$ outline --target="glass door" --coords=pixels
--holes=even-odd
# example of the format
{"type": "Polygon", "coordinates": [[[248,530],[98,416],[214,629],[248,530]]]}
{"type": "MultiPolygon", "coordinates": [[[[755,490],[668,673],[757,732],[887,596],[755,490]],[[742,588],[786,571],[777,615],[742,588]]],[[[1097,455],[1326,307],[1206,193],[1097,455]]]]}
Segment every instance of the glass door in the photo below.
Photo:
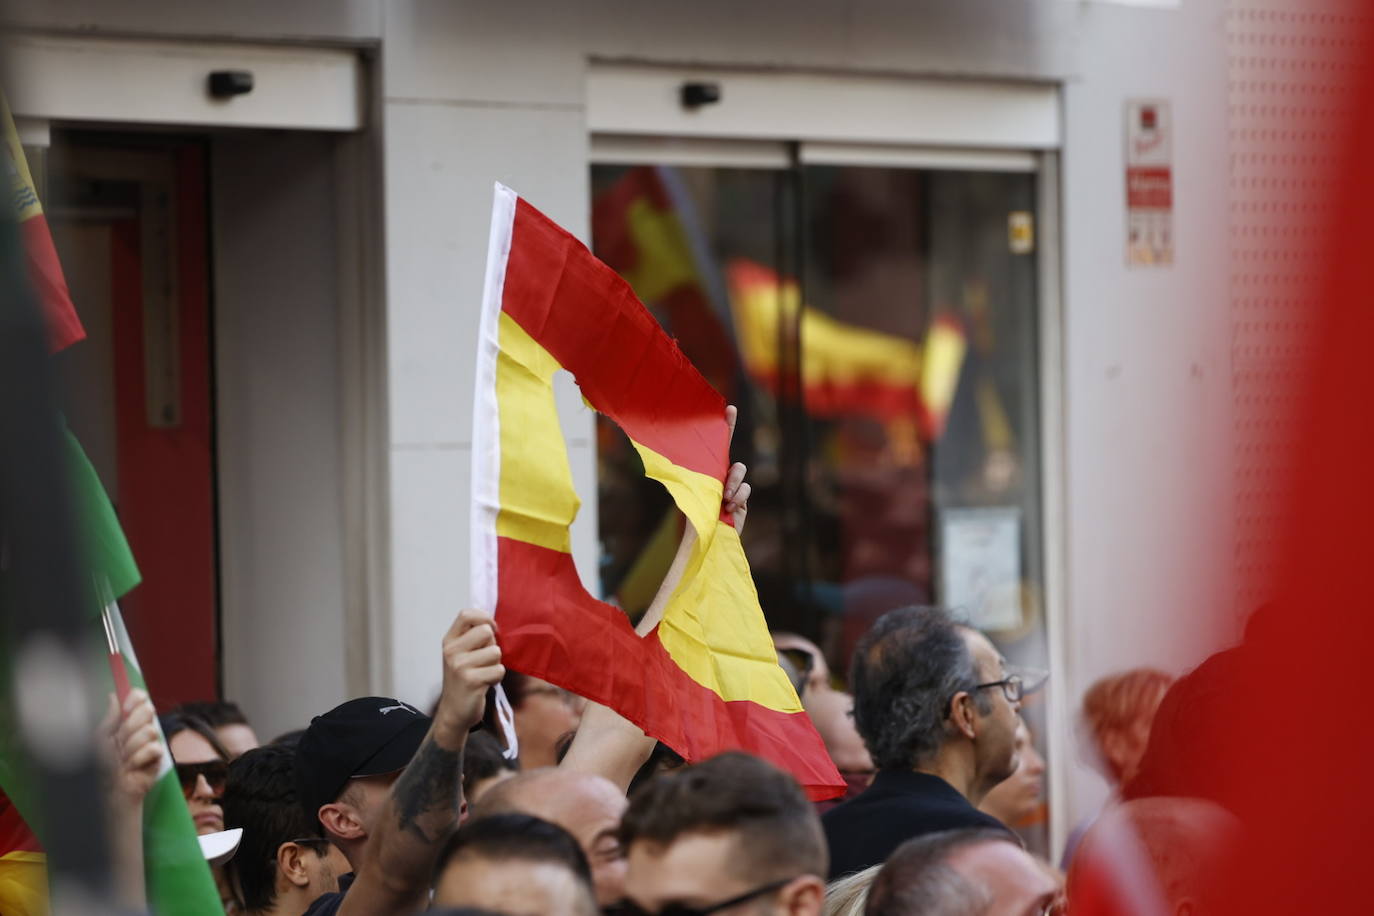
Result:
{"type": "MultiPolygon", "coordinates": [[[[854,644],[879,614],[907,603],[941,603],[990,635],[1011,662],[1045,669],[1048,656],[1043,601],[1035,171],[958,166],[808,164],[801,144],[791,144],[784,163],[748,168],[647,161],[592,165],[593,250],[622,274],[711,382],[740,410],[733,456],[748,463],[754,489],[743,542],[771,628],[798,633],[820,645],[837,677],[843,679],[854,644]]],[[[644,477],[634,452],[612,424],[602,422],[598,441],[603,592],[634,616],[646,606],[671,559],[681,525],[664,490],[644,477]]],[[[1035,848],[1048,848],[1044,803],[1018,827],[1035,848]]],[[[1045,708],[1033,699],[1024,712],[1040,747],[1045,708]]]]}

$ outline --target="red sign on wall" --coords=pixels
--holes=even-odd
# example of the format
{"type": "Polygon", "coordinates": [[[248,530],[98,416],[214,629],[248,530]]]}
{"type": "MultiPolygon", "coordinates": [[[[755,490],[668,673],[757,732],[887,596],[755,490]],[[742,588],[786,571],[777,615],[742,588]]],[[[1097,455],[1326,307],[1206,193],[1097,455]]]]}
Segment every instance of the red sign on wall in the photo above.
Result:
{"type": "Polygon", "coordinates": [[[1133,266],[1169,265],[1173,263],[1172,124],[1169,102],[1162,100],[1128,100],[1126,104],[1125,169],[1127,224],[1127,264],[1133,266]]]}

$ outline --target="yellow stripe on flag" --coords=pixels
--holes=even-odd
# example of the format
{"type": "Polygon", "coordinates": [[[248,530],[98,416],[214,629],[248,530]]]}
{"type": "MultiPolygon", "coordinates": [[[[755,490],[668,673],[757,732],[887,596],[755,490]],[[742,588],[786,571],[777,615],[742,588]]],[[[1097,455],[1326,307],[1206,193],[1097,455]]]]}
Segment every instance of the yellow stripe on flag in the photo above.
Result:
{"type": "MultiPolygon", "coordinates": [[[[659,639],[670,656],[694,681],[728,701],[748,700],[781,712],[799,712],[802,708],[777,662],[767,627],[756,600],[745,602],[740,596],[756,594],[736,531],[719,520],[723,486],[720,480],[682,467],[634,441],[649,477],[663,483],[698,535],[680,585],[669,601],[659,628],[659,639]]],[[[579,508],[552,391],[552,378],[562,366],[509,316],[502,312],[499,321],[500,352],[495,369],[501,445],[500,498],[496,535],[566,553],[570,552],[569,527],[579,508]]]]}
{"type": "Polygon", "coordinates": [[[698,535],[681,582],[667,604],[657,632],[662,645],[678,666],[697,683],[728,701],[747,700],[787,714],[803,710],[792,687],[780,667],[736,531],[719,519],[723,490],[721,481],[682,467],[632,440],[644,463],[646,476],[664,483],[698,535]]]}
{"type": "Polygon", "coordinates": [[[7,916],[46,916],[49,912],[49,892],[45,853],[22,851],[13,851],[0,856],[0,914],[7,916]]]}
{"type": "Polygon", "coordinates": [[[497,358],[495,383],[498,400],[501,462],[500,483],[501,508],[496,521],[496,534],[566,553],[571,553],[569,527],[581,505],[574,487],[552,389],[552,380],[561,365],[510,317],[502,312],[499,319],[500,352],[497,358]]]}
{"type": "Polygon", "coordinates": [[[17,130],[6,101],[0,96],[0,118],[3,122],[6,165],[10,181],[12,202],[17,221],[22,222],[39,215],[43,212],[17,130]]]}

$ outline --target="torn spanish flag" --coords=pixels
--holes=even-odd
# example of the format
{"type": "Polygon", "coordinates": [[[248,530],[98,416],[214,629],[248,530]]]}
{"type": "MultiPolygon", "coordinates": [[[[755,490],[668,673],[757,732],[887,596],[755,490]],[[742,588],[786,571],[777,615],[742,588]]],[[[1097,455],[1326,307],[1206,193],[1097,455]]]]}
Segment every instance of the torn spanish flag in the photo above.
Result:
{"type": "Polygon", "coordinates": [[[476,604],[495,614],[506,662],[516,670],[550,681],[612,708],[692,761],[735,747],[757,754],[789,770],[816,800],[840,795],[845,786],[779,666],[736,531],[721,515],[723,483],[728,464],[728,433],[722,400],[657,324],[624,280],[571,236],[509,189],[497,184],[478,351],[473,444],[473,579],[476,604]],[[686,567],[657,627],[641,640],[622,611],[589,596],[577,577],[570,551],[569,526],[579,509],[551,387],[558,370],[572,372],[587,403],[616,422],[635,445],[649,476],[664,484],[696,533],[686,567]]]}

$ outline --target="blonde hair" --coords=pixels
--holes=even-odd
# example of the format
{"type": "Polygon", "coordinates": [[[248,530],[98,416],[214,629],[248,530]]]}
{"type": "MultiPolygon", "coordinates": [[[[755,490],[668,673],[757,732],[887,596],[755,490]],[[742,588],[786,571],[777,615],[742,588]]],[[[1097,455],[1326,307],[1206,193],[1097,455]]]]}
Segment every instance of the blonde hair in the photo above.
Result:
{"type": "Polygon", "coordinates": [[[1122,776],[1106,758],[1104,747],[1105,738],[1110,732],[1128,729],[1137,722],[1148,722],[1152,720],[1163,697],[1173,683],[1173,677],[1159,670],[1148,668],[1137,668],[1102,678],[1091,685],[1082,698],[1081,724],[1101,758],[1101,764],[1111,777],[1119,780],[1122,776]]]}
{"type": "Polygon", "coordinates": [[[824,902],[823,916],[863,916],[869,891],[873,881],[882,866],[879,864],[836,880],[827,886],[824,902]]]}

